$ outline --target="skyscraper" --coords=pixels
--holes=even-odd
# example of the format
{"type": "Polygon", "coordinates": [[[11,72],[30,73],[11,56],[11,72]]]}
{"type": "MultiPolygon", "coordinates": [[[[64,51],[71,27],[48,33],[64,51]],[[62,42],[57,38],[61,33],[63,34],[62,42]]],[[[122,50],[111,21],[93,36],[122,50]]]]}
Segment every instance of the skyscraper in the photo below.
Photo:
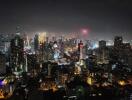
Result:
{"type": "Polygon", "coordinates": [[[19,33],[17,33],[13,39],[11,41],[11,47],[10,62],[10,66],[12,67],[12,71],[15,72],[19,72],[17,73],[24,71],[24,40],[21,38],[19,33]]]}
{"type": "Polygon", "coordinates": [[[83,48],[84,46],[82,41],[81,40],[79,44],[78,42],[78,46],[79,58],[78,56],[79,60],[83,59],[83,48]]]}
{"type": "Polygon", "coordinates": [[[105,40],[101,40],[100,42],[99,40],[99,48],[95,49],[97,58],[97,64],[108,64],[109,62],[109,49],[106,45],[106,41],[105,40]]]}
{"type": "Polygon", "coordinates": [[[37,33],[34,38],[34,50],[37,51],[39,47],[39,37],[37,33]]]}
{"type": "Polygon", "coordinates": [[[99,48],[105,48],[106,46],[106,41],[102,40],[100,41],[99,42],[99,48]]]}
{"type": "Polygon", "coordinates": [[[114,40],[114,47],[118,49],[121,48],[121,47],[123,43],[123,38],[120,36],[116,36],[114,40]]]}

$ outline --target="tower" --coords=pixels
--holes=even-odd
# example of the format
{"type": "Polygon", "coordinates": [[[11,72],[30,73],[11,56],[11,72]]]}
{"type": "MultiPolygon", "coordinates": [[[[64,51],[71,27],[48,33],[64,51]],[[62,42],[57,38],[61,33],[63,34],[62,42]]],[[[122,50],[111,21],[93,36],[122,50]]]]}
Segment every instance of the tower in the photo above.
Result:
{"type": "Polygon", "coordinates": [[[12,68],[13,73],[14,72],[18,72],[18,73],[22,71],[24,71],[24,40],[20,37],[20,33],[16,33],[15,37],[11,40],[11,50],[10,61],[10,65],[12,68]]]}
{"type": "Polygon", "coordinates": [[[39,46],[39,37],[37,33],[34,38],[34,48],[35,52],[38,50],[39,46]]]}
{"type": "Polygon", "coordinates": [[[106,46],[106,41],[102,40],[100,41],[99,42],[99,48],[105,48],[106,46]]]}
{"type": "Polygon", "coordinates": [[[79,55],[79,59],[83,59],[83,44],[81,40],[79,44],[78,42],[78,47],[79,55]]]}
{"type": "Polygon", "coordinates": [[[57,42],[55,41],[53,45],[54,55],[53,53],[54,57],[54,60],[57,61],[58,61],[59,55],[60,57],[60,52],[58,48],[57,42]]]}

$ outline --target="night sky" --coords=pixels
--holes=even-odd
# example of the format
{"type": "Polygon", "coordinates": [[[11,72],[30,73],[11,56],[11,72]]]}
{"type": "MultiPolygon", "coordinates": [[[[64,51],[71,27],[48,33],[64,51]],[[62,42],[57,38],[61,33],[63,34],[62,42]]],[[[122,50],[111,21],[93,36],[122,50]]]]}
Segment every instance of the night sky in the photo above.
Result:
{"type": "Polygon", "coordinates": [[[122,35],[126,38],[131,39],[132,37],[132,4],[131,0],[0,0],[0,33],[14,33],[16,29],[17,26],[20,26],[22,31],[23,32],[31,35],[37,32],[41,32],[45,31],[52,32],[61,32],[66,34],[69,33],[76,32],[80,32],[80,29],[84,28],[90,30],[89,35],[90,38],[96,37],[99,38],[111,38],[116,35],[122,35]]]}

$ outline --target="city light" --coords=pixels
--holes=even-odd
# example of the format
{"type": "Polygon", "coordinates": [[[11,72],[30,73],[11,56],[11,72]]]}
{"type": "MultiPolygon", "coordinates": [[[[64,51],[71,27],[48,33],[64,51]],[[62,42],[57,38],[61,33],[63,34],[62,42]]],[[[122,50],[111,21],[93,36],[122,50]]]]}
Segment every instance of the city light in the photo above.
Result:
{"type": "Polygon", "coordinates": [[[82,29],[82,32],[84,35],[88,33],[88,30],[86,29],[82,29]]]}
{"type": "Polygon", "coordinates": [[[119,80],[118,83],[119,85],[124,86],[126,84],[124,80],[119,80]]]}
{"type": "MultiPolygon", "coordinates": [[[[12,68],[9,75],[1,77],[0,85],[4,93],[6,92],[13,95],[14,91],[15,91],[16,87],[15,81],[21,84],[19,89],[28,87],[30,88],[32,80],[32,85],[35,87],[43,92],[50,92],[54,94],[58,93],[58,91],[71,92],[69,93],[75,92],[77,95],[77,99],[81,95],[85,95],[85,92],[89,91],[88,96],[94,97],[98,96],[103,97],[101,96],[108,95],[99,87],[110,90],[116,90],[117,89],[121,90],[126,84],[130,84],[129,80],[132,80],[127,76],[130,76],[131,70],[130,66],[131,62],[131,46],[127,43],[123,43],[122,37],[115,37],[114,45],[107,45],[105,40],[97,41],[89,40],[85,41],[80,39],[73,38],[69,38],[65,40],[61,38],[53,37],[50,40],[50,36],[46,36],[46,33],[35,35],[33,42],[28,39],[23,38],[17,35],[11,40],[11,51],[9,56],[11,60],[8,62],[12,68]],[[121,76],[127,77],[126,81],[122,80],[118,80],[121,76]],[[79,89],[77,89],[78,85],[78,84],[83,88],[83,92],[79,89]],[[126,62],[125,55],[129,61],[130,65],[126,62]],[[29,48],[25,52],[25,48],[29,46],[30,44],[30,48],[29,48]],[[10,77],[13,76],[12,81],[11,81],[10,77]],[[112,84],[113,81],[118,84],[112,84]],[[17,46],[15,44],[17,39],[17,46]],[[121,59],[116,59],[119,57],[121,59]],[[115,60],[115,56],[117,57],[115,60]]],[[[3,55],[0,54],[1,62],[6,62],[6,61],[3,55]]],[[[84,34],[88,32],[87,30],[83,30],[84,34]]],[[[66,94],[65,94],[67,98],[72,97],[66,94]]],[[[112,91],[110,95],[114,94],[114,91],[112,91]]],[[[17,95],[21,95],[20,93],[17,95]]]]}
{"type": "Polygon", "coordinates": [[[96,100],[100,99],[107,100],[132,100],[132,30],[132,8],[130,0],[60,0],[1,0],[0,5],[0,100],[47,100],[96,100]]]}
{"type": "Polygon", "coordinates": [[[39,40],[38,38],[39,42],[40,43],[44,43],[46,40],[46,32],[41,32],[43,33],[39,33],[39,40]]]}
{"type": "Polygon", "coordinates": [[[89,85],[93,85],[93,81],[91,77],[89,77],[87,78],[87,82],[89,85]]]}

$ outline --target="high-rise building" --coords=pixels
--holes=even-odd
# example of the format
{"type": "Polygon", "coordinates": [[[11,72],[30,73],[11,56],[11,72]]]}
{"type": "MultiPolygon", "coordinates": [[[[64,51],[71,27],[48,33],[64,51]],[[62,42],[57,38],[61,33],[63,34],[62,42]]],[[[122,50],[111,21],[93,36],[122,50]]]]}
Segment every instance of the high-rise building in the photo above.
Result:
{"type": "Polygon", "coordinates": [[[114,40],[114,47],[119,49],[119,47],[120,49],[123,43],[123,38],[120,36],[116,36],[114,40]]]}
{"type": "Polygon", "coordinates": [[[34,49],[36,52],[39,48],[39,37],[37,33],[34,38],[34,49]]]}
{"type": "Polygon", "coordinates": [[[46,32],[42,32],[44,33],[41,33],[38,35],[39,43],[43,43],[46,42],[46,32]]]}
{"type": "Polygon", "coordinates": [[[8,35],[2,34],[0,34],[0,51],[5,54],[6,53],[7,53],[10,46],[10,42],[11,36],[7,34],[8,35]]]}
{"type": "Polygon", "coordinates": [[[99,42],[99,48],[105,48],[106,46],[106,41],[102,40],[100,41],[99,42]]]}
{"type": "Polygon", "coordinates": [[[100,41],[99,42],[99,48],[95,49],[96,51],[97,59],[97,63],[100,64],[108,64],[109,62],[109,49],[106,45],[106,41],[102,40],[100,41]]]}
{"type": "Polygon", "coordinates": [[[60,53],[57,42],[55,41],[53,45],[53,46],[54,55],[53,53],[54,57],[53,57],[55,61],[58,61],[58,59],[60,55],[60,53]]]}
{"type": "Polygon", "coordinates": [[[79,59],[83,59],[83,42],[81,40],[79,44],[78,42],[78,47],[79,55],[79,59]]]}
{"type": "Polygon", "coordinates": [[[11,47],[10,62],[10,66],[12,67],[12,71],[15,72],[21,72],[25,70],[24,67],[24,40],[21,38],[19,33],[17,33],[15,37],[11,40],[11,47]]]}

